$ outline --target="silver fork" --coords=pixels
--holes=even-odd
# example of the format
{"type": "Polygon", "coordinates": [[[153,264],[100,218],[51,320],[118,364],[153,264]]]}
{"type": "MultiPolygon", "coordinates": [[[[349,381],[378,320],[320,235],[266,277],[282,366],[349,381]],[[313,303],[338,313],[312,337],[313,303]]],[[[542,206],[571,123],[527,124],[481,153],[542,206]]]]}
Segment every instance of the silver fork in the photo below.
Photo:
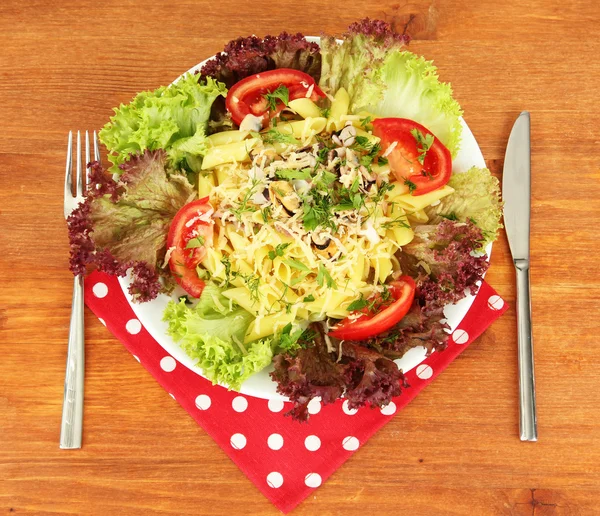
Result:
{"type": "MultiPolygon", "coordinates": [[[[63,407],[61,426],[60,449],[76,449],[81,448],[82,438],[84,386],[84,370],[85,366],[84,355],[84,314],[83,275],[76,275],[74,281],[66,366],[63,407]]],[[[64,214],[66,219],[72,212],[84,199],[84,189],[89,183],[89,170],[87,165],[90,161],[90,140],[88,130],[85,134],[85,152],[86,174],[85,186],[82,170],[81,134],[78,130],[77,135],[76,176],[75,181],[75,195],[73,195],[72,184],[72,132],[69,132],[66,165],[64,193],[64,214]]],[[[96,131],[93,135],[95,160],[99,160],[99,151],[96,131]]]]}

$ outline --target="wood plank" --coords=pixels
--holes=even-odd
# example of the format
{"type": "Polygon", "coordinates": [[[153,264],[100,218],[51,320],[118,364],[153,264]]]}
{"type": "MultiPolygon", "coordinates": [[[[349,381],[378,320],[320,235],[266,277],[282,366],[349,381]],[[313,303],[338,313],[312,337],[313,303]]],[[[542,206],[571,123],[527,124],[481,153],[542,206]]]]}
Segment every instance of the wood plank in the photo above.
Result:
{"type": "MultiPolygon", "coordinates": [[[[90,313],[86,312],[87,359],[84,449],[71,453],[57,449],[71,293],[67,240],[61,200],[65,142],[67,130],[101,128],[117,104],[128,101],[136,92],[165,84],[239,35],[302,31],[317,36],[321,31],[341,33],[348,24],[364,16],[382,17],[413,35],[412,49],[434,59],[444,80],[450,81],[492,172],[501,178],[505,146],[512,123],[521,109],[532,111],[533,162],[532,223],[532,293],[540,442],[519,443],[515,313],[512,307],[440,377],[294,512],[298,514],[361,514],[365,512],[422,514],[577,515],[597,514],[600,495],[600,387],[597,307],[599,296],[597,227],[600,223],[597,146],[597,96],[600,77],[599,6],[588,0],[479,1],[417,0],[405,3],[364,0],[361,4],[307,1],[302,4],[259,0],[249,4],[228,0],[207,4],[188,1],[85,0],[75,3],[4,0],[0,6],[0,305],[0,506],[2,513],[57,514],[274,514],[278,513],[216,445],[90,313]]],[[[488,280],[513,308],[515,299],[513,267],[505,235],[494,246],[488,280]]]]}

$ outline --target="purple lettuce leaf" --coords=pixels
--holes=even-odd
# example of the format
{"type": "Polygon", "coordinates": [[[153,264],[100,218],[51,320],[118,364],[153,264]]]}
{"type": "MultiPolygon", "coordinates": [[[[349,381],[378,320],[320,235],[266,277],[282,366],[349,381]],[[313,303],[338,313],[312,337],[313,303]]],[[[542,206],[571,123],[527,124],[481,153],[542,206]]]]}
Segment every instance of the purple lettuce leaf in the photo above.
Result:
{"type": "Polygon", "coordinates": [[[444,330],[448,329],[448,325],[442,321],[444,317],[442,308],[426,316],[417,298],[413,304],[410,310],[399,323],[390,329],[366,341],[360,341],[360,345],[373,349],[384,356],[393,360],[401,358],[407,351],[415,347],[424,347],[428,355],[434,351],[440,351],[446,348],[449,334],[444,330]]]}
{"type": "Polygon", "coordinates": [[[415,231],[415,238],[407,245],[403,247],[400,259],[401,269],[416,279],[417,289],[416,296],[426,316],[439,312],[447,304],[456,303],[468,294],[476,294],[479,284],[489,265],[486,255],[481,253],[481,245],[484,239],[481,229],[470,221],[464,223],[448,220],[444,220],[436,226],[416,226],[415,231]]]}
{"type": "Polygon", "coordinates": [[[123,173],[118,182],[96,162],[92,164],[90,187],[85,200],[67,219],[71,249],[70,258],[70,268],[74,274],[84,274],[90,265],[111,275],[123,276],[131,267],[133,280],[129,290],[135,300],[142,302],[155,298],[160,291],[165,291],[169,288],[160,283],[161,267],[165,256],[167,235],[171,221],[180,208],[195,197],[195,191],[184,175],[171,172],[166,167],[166,154],[162,151],[147,151],[141,155],[135,156],[121,166],[123,173]]]}
{"type": "Polygon", "coordinates": [[[333,403],[343,395],[348,399],[351,409],[369,405],[373,408],[387,405],[393,397],[400,395],[402,386],[407,386],[403,375],[394,362],[376,351],[354,343],[337,343],[335,352],[329,352],[323,334],[322,325],[313,323],[310,328],[312,337],[307,340],[300,339],[300,343],[304,347],[295,352],[280,353],[274,357],[274,370],[271,374],[271,378],[278,383],[277,389],[279,393],[289,397],[294,404],[293,408],[286,414],[299,421],[307,421],[309,417],[308,404],[313,398],[320,397],[323,404],[333,403]],[[341,345],[341,356],[336,352],[341,345]]]}
{"type": "Polygon", "coordinates": [[[280,68],[290,68],[302,71],[310,75],[318,82],[321,70],[321,58],[318,45],[307,41],[303,35],[299,33],[294,35],[283,32],[278,36],[268,36],[261,38],[255,36],[241,37],[231,41],[226,45],[223,52],[219,53],[202,67],[200,73],[202,77],[212,77],[226,84],[228,88],[240,80],[251,75],[265,71],[280,68]]]}

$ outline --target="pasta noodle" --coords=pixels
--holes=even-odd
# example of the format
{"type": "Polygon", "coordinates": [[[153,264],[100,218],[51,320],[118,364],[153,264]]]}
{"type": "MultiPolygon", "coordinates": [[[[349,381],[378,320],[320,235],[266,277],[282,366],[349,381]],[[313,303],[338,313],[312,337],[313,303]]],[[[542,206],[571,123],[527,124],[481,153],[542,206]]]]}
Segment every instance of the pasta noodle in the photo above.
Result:
{"type": "Polygon", "coordinates": [[[321,117],[321,111],[317,105],[311,100],[307,98],[298,98],[300,99],[291,100],[288,105],[290,108],[304,119],[311,118],[321,117]]]}
{"type": "Polygon", "coordinates": [[[340,88],[336,93],[330,109],[330,114],[327,120],[326,127],[329,132],[341,130],[345,125],[346,122],[342,120],[343,116],[347,115],[349,107],[350,99],[348,92],[344,88],[340,88]]]}
{"type": "Polygon", "coordinates": [[[198,192],[201,197],[209,196],[210,205],[215,206],[213,239],[201,263],[211,279],[221,285],[225,297],[255,316],[244,338],[247,343],[279,333],[288,324],[302,325],[329,317],[343,319],[349,315],[348,307],[359,297],[366,299],[383,290],[390,278],[401,272],[401,265],[395,253],[415,237],[410,223],[427,223],[425,208],[454,191],[448,185],[424,195],[413,196],[404,182],[394,180],[389,165],[365,154],[381,140],[368,131],[370,113],[348,114],[350,95],[341,87],[333,98],[328,117],[323,117],[320,107],[307,97],[289,101],[289,108],[301,119],[281,122],[265,132],[274,139],[260,137],[248,131],[225,131],[208,136],[209,147],[202,164],[204,171],[198,178],[198,192]],[[348,123],[354,126],[356,136],[366,138],[369,144],[360,141],[363,151],[351,145],[334,150],[321,142],[333,132],[342,130],[348,123]],[[335,206],[318,206],[336,220],[324,220],[317,211],[317,203],[308,210],[306,198],[313,200],[330,189],[333,179],[346,197],[335,206]],[[343,212],[354,212],[341,222],[343,212]]]}

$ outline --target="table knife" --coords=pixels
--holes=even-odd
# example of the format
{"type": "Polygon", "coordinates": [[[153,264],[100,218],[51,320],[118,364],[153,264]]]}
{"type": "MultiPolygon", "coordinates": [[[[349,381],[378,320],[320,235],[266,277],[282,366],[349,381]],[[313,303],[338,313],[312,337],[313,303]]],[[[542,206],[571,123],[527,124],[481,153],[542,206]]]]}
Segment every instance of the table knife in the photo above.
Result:
{"type": "Polygon", "coordinates": [[[518,117],[511,131],[506,151],[503,174],[504,223],[513,260],[516,270],[517,304],[518,350],[520,409],[520,440],[525,441],[537,441],[537,424],[535,390],[533,346],[531,316],[529,267],[530,263],[530,204],[531,190],[530,181],[531,177],[530,156],[530,113],[524,110],[518,117]]]}

